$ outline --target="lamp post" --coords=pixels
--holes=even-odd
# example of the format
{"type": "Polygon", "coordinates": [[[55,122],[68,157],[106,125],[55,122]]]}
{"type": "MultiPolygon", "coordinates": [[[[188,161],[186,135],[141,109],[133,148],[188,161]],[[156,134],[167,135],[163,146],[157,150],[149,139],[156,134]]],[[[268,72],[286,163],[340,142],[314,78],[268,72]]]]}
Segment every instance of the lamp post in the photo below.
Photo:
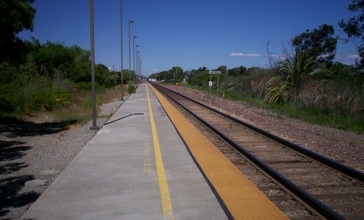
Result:
{"type": "Polygon", "coordinates": [[[135,46],[136,48],[135,43],[135,39],[139,38],[137,37],[139,36],[133,36],[133,70],[135,74],[135,46]]]}
{"type": "MultiPolygon", "coordinates": [[[[138,36],[133,36],[133,68],[134,74],[136,74],[135,69],[135,40],[137,37],[138,36]]],[[[135,79],[134,80],[135,82],[135,79]]]]}
{"type": "Polygon", "coordinates": [[[130,42],[130,29],[131,23],[134,23],[134,20],[129,20],[128,25],[128,35],[129,49],[129,70],[131,70],[131,50],[130,45],[131,47],[130,42]]]}
{"type": "Polygon", "coordinates": [[[124,94],[123,77],[123,42],[122,25],[122,0],[120,0],[120,41],[121,57],[121,63],[120,68],[121,66],[120,72],[121,88],[121,101],[124,101],[124,94]]]}
{"type": "Polygon", "coordinates": [[[139,45],[136,45],[135,52],[135,54],[134,58],[135,56],[135,61],[134,65],[135,73],[138,74],[138,54],[139,50],[138,52],[139,45]]]}
{"type": "Polygon", "coordinates": [[[95,81],[95,57],[94,38],[94,24],[93,5],[93,0],[89,0],[90,14],[90,34],[91,54],[91,71],[92,91],[92,118],[93,124],[92,122],[92,127],[90,127],[90,130],[97,130],[99,129],[96,124],[96,100],[95,81]]]}
{"type": "Polygon", "coordinates": [[[142,76],[140,67],[141,63],[141,58],[140,51],[138,51],[138,65],[137,69],[138,67],[138,72],[141,77],[141,74],[142,76]]]}
{"type": "Polygon", "coordinates": [[[139,69],[140,75],[142,75],[142,60],[140,56],[139,58],[139,63],[140,61],[139,66],[140,64],[139,69]]]}

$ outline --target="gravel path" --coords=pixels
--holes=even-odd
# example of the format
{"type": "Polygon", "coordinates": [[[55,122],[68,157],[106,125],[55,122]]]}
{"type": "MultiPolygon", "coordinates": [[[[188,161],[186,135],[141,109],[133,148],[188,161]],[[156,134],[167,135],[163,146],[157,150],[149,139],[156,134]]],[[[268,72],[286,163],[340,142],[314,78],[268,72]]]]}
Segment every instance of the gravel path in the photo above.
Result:
{"type": "MultiPolygon", "coordinates": [[[[67,166],[91,138],[95,135],[95,131],[90,131],[91,122],[81,127],[72,126],[56,123],[40,123],[16,121],[0,121],[0,219],[19,219],[27,209],[67,166]]],[[[278,115],[267,110],[252,107],[240,102],[234,102],[208,97],[205,93],[195,90],[179,87],[178,91],[241,118],[247,122],[269,131],[317,152],[325,155],[364,172],[364,135],[310,124],[278,115]]],[[[97,123],[99,125],[103,125],[122,103],[118,101],[102,106],[97,123]]],[[[177,90],[175,86],[170,87],[177,90]]]]}
{"type": "MultiPolygon", "coordinates": [[[[40,123],[17,121],[0,121],[0,128],[0,219],[19,219],[25,212],[28,208],[55,179],[75,157],[87,143],[97,132],[89,129],[92,125],[91,121],[83,126],[67,125],[58,123],[46,122],[40,123]]],[[[99,126],[104,124],[107,120],[121,105],[121,101],[117,101],[101,106],[101,111],[98,115],[97,124],[99,126]]],[[[34,121],[40,121],[37,117],[34,121]]],[[[41,118],[41,120],[50,120],[48,119],[41,118]]]]}

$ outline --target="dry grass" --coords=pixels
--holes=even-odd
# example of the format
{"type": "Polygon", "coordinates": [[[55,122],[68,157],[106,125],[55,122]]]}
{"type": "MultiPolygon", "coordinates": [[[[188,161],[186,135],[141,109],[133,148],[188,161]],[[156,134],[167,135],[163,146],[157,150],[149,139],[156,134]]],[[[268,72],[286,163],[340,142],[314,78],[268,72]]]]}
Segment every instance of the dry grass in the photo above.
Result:
{"type": "MultiPolygon", "coordinates": [[[[77,123],[72,125],[77,127],[82,125],[86,123],[92,119],[92,111],[91,92],[85,91],[79,91],[73,95],[72,100],[68,105],[50,112],[40,112],[35,114],[34,120],[41,118],[45,118],[48,120],[40,122],[52,122],[77,121],[77,123]]],[[[109,89],[101,89],[96,92],[96,102],[98,107],[105,103],[111,102],[121,98],[121,93],[120,86],[116,86],[109,89]]]]}
{"type": "Polygon", "coordinates": [[[351,87],[338,85],[338,84],[331,81],[314,81],[312,80],[305,83],[304,87],[299,93],[295,101],[303,106],[312,107],[324,112],[328,112],[336,114],[344,114],[354,118],[364,118],[364,110],[363,95],[364,95],[361,91],[351,87]]]}

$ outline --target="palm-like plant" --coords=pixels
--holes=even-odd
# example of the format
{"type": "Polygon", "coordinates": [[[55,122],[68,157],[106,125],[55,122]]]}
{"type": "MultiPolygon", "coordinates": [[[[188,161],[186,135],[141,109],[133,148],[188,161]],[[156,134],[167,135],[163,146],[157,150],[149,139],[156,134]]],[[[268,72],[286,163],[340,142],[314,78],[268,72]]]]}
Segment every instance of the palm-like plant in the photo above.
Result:
{"type": "Polygon", "coordinates": [[[280,63],[281,67],[280,67],[279,71],[282,75],[278,76],[274,76],[269,80],[267,81],[266,86],[267,95],[266,99],[269,103],[286,102],[288,101],[289,95],[293,92],[297,92],[302,85],[304,80],[308,78],[310,75],[314,74],[318,67],[318,64],[314,57],[307,57],[306,53],[302,52],[297,52],[294,57],[288,58],[280,63]]]}
{"type": "Polygon", "coordinates": [[[266,83],[266,93],[267,91],[266,101],[269,103],[278,103],[287,102],[292,85],[281,76],[273,76],[273,77],[269,79],[266,83]]]}
{"type": "Polygon", "coordinates": [[[306,79],[316,71],[318,67],[318,64],[314,57],[308,57],[306,53],[304,52],[297,52],[294,57],[290,58],[288,58],[280,63],[282,67],[278,70],[285,75],[286,75],[286,80],[289,81],[294,88],[298,89],[302,86],[302,82],[306,79]]]}

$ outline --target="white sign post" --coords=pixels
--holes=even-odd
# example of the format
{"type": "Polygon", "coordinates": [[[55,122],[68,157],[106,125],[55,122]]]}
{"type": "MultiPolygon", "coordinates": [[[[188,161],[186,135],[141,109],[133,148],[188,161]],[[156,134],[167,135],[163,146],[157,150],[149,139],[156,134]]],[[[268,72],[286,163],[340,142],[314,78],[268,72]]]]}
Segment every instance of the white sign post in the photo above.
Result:
{"type": "Polygon", "coordinates": [[[211,80],[211,74],[210,76],[210,80],[208,85],[209,87],[209,97],[211,94],[211,88],[213,84],[211,80]]]}
{"type": "Polygon", "coordinates": [[[217,88],[216,86],[217,90],[217,97],[218,95],[219,80],[219,76],[221,73],[221,71],[209,71],[210,77],[210,83],[211,81],[211,76],[213,75],[217,75],[217,88]]]}

